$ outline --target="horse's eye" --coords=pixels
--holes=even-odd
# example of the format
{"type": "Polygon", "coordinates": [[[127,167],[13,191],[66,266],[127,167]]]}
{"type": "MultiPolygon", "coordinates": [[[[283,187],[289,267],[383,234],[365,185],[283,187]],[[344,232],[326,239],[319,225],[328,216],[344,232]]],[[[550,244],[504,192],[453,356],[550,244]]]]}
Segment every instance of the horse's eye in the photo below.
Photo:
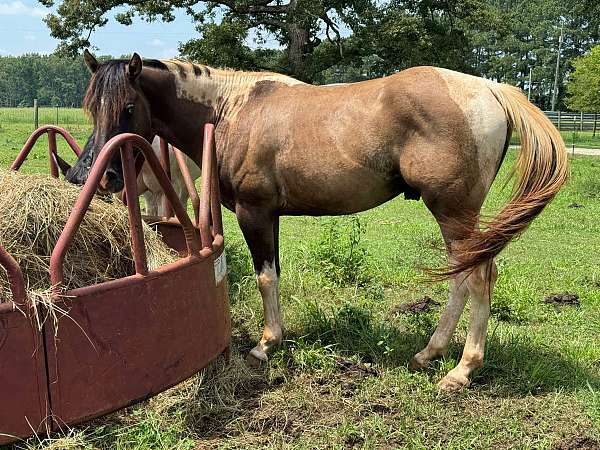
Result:
{"type": "Polygon", "coordinates": [[[131,116],[134,112],[135,106],[134,104],[130,104],[126,106],[126,110],[127,114],[131,116]]]}

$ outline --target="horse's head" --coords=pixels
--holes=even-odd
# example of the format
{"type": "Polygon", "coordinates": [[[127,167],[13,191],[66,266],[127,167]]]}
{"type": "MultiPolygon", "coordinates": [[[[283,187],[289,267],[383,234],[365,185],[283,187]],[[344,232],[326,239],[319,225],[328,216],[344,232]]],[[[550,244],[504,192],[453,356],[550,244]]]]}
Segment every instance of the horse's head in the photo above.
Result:
{"type": "Polygon", "coordinates": [[[65,177],[66,181],[80,186],[84,184],[87,178],[93,159],[93,153],[91,149],[93,143],[94,131],[88,138],[86,143],[82,151],[75,164],[72,166],[57,155],[57,162],[62,173],[65,177]]]}
{"type": "MultiPolygon", "coordinates": [[[[129,61],[121,60],[113,60],[99,63],[93,55],[86,50],[84,54],[85,61],[92,74],[85,97],[83,105],[92,117],[94,124],[94,130],[75,166],[68,171],[67,180],[77,184],[83,184],[87,178],[90,169],[95,162],[100,151],[107,141],[118,134],[127,132],[138,134],[150,141],[153,136],[151,125],[151,117],[149,104],[140,87],[140,76],[142,72],[142,60],[136,52],[129,61]]],[[[109,164],[100,183],[100,188],[105,191],[114,192],[122,191],[124,185],[120,154],[116,153],[109,164]]]]}

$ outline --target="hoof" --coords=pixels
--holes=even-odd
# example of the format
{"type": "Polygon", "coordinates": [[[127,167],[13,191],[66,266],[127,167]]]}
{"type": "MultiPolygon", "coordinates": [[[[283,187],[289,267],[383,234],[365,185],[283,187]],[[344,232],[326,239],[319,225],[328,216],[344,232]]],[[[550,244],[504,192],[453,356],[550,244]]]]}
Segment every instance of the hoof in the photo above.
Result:
{"type": "Polygon", "coordinates": [[[254,348],[249,353],[246,358],[246,364],[252,368],[257,369],[266,364],[268,360],[266,353],[260,349],[254,348]]]}
{"type": "Polygon", "coordinates": [[[429,362],[418,357],[417,353],[411,360],[409,364],[409,370],[415,372],[413,371],[418,371],[423,369],[426,368],[429,362]]]}
{"type": "Polygon", "coordinates": [[[460,391],[468,387],[470,383],[469,379],[465,377],[447,374],[438,384],[438,387],[441,392],[448,393],[455,393],[460,391]]]}

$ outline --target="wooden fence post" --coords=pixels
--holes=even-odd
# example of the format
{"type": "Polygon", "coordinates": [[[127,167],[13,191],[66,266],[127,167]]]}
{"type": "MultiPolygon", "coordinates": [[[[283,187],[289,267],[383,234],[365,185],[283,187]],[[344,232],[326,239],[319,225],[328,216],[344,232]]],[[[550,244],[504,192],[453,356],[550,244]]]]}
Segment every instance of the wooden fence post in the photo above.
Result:
{"type": "Polygon", "coordinates": [[[584,131],[583,127],[584,129],[583,123],[584,117],[584,113],[582,112],[580,112],[580,131],[582,132],[584,131]]]}
{"type": "Polygon", "coordinates": [[[593,137],[597,136],[596,135],[597,123],[597,113],[594,113],[594,117],[593,132],[593,137]]]}
{"type": "Polygon", "coordinates": [[[561,131],[561,112],[559,109],[558,114],[558,130],[561,131]]]}
{"type": "Polygon", "coordinates": [[[34,99],[34,105],[33,103],[34,113],[34,130],[38,128],[39,126],[39,115],[38,104],[38,99],[34,99]]]}

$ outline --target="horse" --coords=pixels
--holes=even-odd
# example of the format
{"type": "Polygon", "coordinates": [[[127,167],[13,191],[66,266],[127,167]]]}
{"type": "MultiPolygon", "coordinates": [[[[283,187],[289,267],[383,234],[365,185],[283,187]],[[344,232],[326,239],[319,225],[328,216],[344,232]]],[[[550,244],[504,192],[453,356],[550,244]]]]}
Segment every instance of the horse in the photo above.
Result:
{"type": "MultiPolygon", "coordinates": [[[[137,177],[137,191],[144,199],[144,213],[149,216],[162,217],[168,215],[165,206],[165,195],[156,177],[148,164],[144,162],[137,177]]],[[[180,168],[172,148],[169,149],[169,155],[171,182],[179,200],[183,206],[187,205],[189,194],[180,168]]],[[[57,161],[62,173],[69,182],[78,185],[83,185],[87,178],[86,162],[85,157],[73,167],[56,154],[57,161]]],[[[194,181],[200,177],[200,168],[185,154],[184,160],[191,177],[194,181]]],[[[161,157],[160,138],[156,135],[152,141],[152,147],[157,157],[161,157]]],[[[90,155],[89,149],[93,142],[94,130],[86,142],[82,154],[90,155]]]]}
{"type": "MultiPolygon", "coordinates": [[[[314,86],[281,74],[223,70],[179,60],[142,60],[137,53],[127,60],[113,60],[100,63],[86,50],[83,57],[92,73],[83,106],[93,118],[97,133],[86,157],[93,161],[109,138],[126,131],[150,138],[154,133],[166,138],[200,165],[204,123],[215,124],[217,161],[222,204],[234,212],[251,254],[264,311],[264,328],[261,339],[246,358],[250,365],[259,365],[268,360],[268,353],[282,341],[283,329],[279,296],[279,218],[284,215],[342,215],[371,209],[403,193],[407,199],[421,199],[439,224],[449,260],[441,274],[450,280],[450,295],[438,325],[425,348],[414,356],[409,367],[419,369],[445,352],[470,294],[472,303],[468,333],[460,361],[438,384],[442,391],[455,391],[469,385],[472,371],[482,366],[492,292],[498,274],[494,259],[510,241],[521,234],[557,193],[568,176],[568,155],[560,134],[548,119],[517,88],[436,67],[414,67],[384,78],[332,86],[314,86]],[[514,169],[516,180],[512,196],[495,217],[480,223],[480,209],[507,151],[513,130],[520,134],[522,145],[514,169]]],[[[118,154],[106,168],[100,187],[113,191],[122,190],[124,178],[118,154]]]]}

